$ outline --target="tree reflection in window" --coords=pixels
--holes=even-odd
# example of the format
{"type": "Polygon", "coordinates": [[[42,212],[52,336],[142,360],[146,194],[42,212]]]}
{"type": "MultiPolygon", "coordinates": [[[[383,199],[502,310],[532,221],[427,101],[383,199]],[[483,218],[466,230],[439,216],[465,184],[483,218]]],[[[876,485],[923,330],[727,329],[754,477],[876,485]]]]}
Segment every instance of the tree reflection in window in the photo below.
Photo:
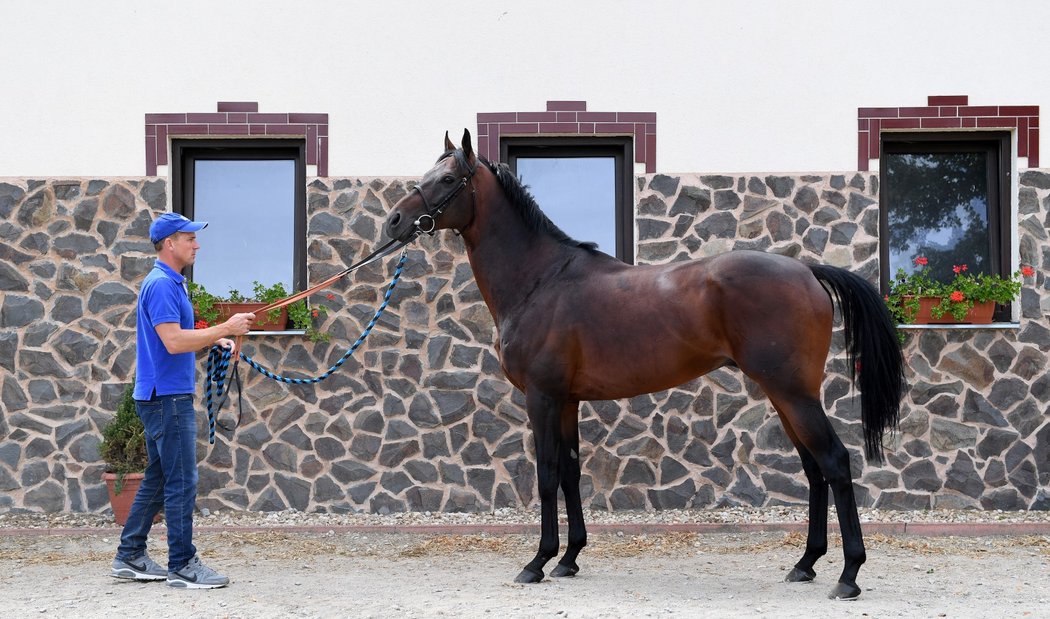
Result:
{"type": "Polygon", "coordinates": [[[909,273],[917,269],[912,259],[921,254],[928,259],[931,276],[948,281],[953,275],[952,266],[966,263],[971,272],[992,272],[989,215],[988,158],[986,152],[913,153],[883,153],[884,193],[888,226],[889,272],[891,278],[900,267],[909,273]]]}

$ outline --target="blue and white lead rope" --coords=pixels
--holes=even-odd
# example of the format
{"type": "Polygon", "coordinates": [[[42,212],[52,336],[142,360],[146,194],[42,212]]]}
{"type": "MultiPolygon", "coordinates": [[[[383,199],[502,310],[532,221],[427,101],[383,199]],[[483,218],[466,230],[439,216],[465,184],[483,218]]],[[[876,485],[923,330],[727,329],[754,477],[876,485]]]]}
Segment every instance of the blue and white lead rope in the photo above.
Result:
{"type": "MultiPolygon", "coordinates": [[[[364,341],[373,329],[389,304],[392,292],[400,278],[407,255],[407,246],[402,252],[392,279],[388,286],[381,304],[359,337],[343,356],[324,373],[316,377],[305,379],[284,377],[269,371],[242,351],[239,356],[253,368],[268,378],[285,383],[298,385],[319,383],[339,369],[364,341]]],[[[229,349],[214,345],[209,352],[206,373],[206,398],[209,426],[209,443],[214,445],[215,419],[226,399],[229,389],[226,380],[232,354],[229,349]]]]}

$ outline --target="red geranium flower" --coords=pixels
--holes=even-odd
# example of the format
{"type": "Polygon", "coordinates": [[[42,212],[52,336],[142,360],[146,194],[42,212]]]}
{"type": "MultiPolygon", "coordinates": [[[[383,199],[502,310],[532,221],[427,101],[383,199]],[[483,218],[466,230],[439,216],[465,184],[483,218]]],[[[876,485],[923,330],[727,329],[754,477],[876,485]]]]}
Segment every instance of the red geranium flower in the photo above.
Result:
{"type": "Polygon", "coordinates": [[[965,299],[965,295],[960,291],[956,290],[951,293],[949,297],[952,302],[960,302],[965,299]]]}
{"type": "Polygon", "coordinates": [[[328,293],[325,297],[329,300],[333,300],[335,299],[335,295],[332,293],[328,293]]]}
{"type": "Polygon", "coordinates": [[[195,329],[204,329],[209,327],[209,325],[207,321],[203,320],[199,320],[194,325],[195,329]]]}
{"type": "Polygon", "coordinates": [[[963,264],[965,265],[957,265],[953,266],[953,271],[957,274],[959,274],[968,270],[967,265],[963,264]]]}
{"type": "Polygon", "coordinates": [[[928,263],[928,259],[923,256],[919,256],[914,259],[914,264],[918,266],[926,266],[928,263]]]}
{"type": "Polygon", "coordinates": [[[1021,272],[1024,277],[1032,277],[1035,273],[1034,269],[1030,266],[1025,265],[1021,267],[1021,272]]]}

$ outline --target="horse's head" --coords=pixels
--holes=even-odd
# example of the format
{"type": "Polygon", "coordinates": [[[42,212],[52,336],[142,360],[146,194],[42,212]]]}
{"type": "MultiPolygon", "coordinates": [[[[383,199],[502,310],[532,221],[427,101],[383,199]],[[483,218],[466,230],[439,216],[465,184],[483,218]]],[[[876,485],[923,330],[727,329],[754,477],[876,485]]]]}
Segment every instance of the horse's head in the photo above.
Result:
{"type": "Polygon", "coordinates": [[[474,215],[474,196],[470,195],[472,191],[463,191],[470,185],[478,163],[471,144],[471,137],[468,130],[464,130],[461,149],[457,149],[445,133],[445,151],[433,168],[426,173],[419,184],[393,207],[386,220],[383,231],[390,237],[403,242],[418,234],[429,233],[439,229],[451,229],[462,230],[471,223],[474,215]]]}

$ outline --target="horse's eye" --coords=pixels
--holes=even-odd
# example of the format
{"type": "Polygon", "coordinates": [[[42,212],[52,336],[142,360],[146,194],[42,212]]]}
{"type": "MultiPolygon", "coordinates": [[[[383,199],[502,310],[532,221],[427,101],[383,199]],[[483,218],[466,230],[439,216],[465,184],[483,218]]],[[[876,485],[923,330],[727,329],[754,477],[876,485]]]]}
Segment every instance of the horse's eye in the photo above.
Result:
{"type": "Polygon", "coordinates": [[[451,175],[444,175],[446,176],[442,177],[441,182],[445,184],[451,184],[455,182],[455,177],[451,175]]]}

